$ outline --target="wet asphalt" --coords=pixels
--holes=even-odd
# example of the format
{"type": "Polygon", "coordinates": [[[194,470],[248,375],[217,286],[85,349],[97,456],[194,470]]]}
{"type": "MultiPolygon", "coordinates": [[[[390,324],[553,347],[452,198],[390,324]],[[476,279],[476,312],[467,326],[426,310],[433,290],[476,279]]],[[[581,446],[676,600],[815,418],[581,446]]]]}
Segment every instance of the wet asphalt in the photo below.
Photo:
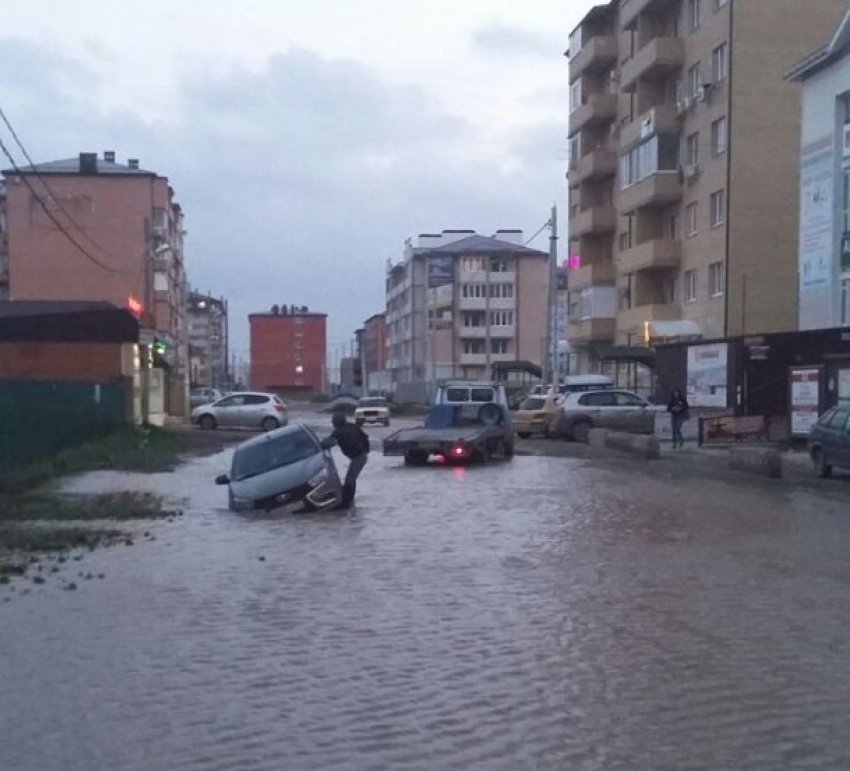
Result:
{"type": "MultiPolygon", "coordinates": [[[[63,592],[61,572],[41,586],[21,581],[0,589],[0,769],[22,771],[155,770],[288,771],[619,769],[631,771],[837,769],[850,767],[847,715],[850,710],[850,506],[845,496],[734,477],[673,473],[666,467],[582,457],[521,456],[485,467],[408,469],[374,451],[363,475],[356,509],[351,514],[242,516],[226,511],[226,493],[211,480],[227,467],[229,451],[190,461],[172,474],[141,476],[98,473],[70,481],[72,490],[140,489],[162,493],[184,509],[176,521],[138,524],[157,538],[88,553],[70,568],[106,576],[63,592]]],[[[377,442],[386,430],[369,429],[377,442]]]]}

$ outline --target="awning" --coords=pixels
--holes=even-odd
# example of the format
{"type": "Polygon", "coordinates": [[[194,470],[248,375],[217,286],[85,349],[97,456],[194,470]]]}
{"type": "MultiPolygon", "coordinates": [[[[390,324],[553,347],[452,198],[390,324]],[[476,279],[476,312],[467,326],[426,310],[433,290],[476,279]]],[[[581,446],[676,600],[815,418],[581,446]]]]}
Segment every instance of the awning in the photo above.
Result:
{"type": "Polygon", "coordinates": [[[667,338],[689,338],[702,337],[702,331],[698,322],[691,320],[657,320],[648,322],[648,332],[650,339],[667,338]]]}
{"type": "Polygon", "coordinates": [[[655,352],[653,349],[639,346],[602,346],[592,349],[593,356],[602,361],[641,363],[649,367],[654,367],[655,363],[655,352]]]}

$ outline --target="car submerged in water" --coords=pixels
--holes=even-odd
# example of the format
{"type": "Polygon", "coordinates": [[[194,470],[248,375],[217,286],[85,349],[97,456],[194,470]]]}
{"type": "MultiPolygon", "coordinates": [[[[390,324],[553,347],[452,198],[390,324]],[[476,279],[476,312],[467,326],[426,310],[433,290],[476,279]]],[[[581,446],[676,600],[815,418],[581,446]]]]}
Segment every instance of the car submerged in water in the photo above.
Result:
{"type": "Polygon", "coordinates": [[[230,473],[221,475],[215,480],[218,485],[228,485],[230,509],[235,511],[256,510],[268,510],[298,504],[315,511],[333,508],[341,501],[341,485],[338,473],[330,451],[322,448],[320,441],[311,429],[302,424],[293,424],[253,438],[239,445],[234,452],[230,473]]]}

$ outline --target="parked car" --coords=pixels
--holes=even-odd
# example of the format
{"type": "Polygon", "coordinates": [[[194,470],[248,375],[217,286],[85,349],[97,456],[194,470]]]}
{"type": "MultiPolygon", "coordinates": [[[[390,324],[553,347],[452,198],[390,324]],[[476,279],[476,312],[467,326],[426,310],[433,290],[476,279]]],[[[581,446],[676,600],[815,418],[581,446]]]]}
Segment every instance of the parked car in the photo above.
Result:
{"type": "Polygon", "coordinates": [[[564,377],[558,384],[545,387],[542,385],[536,385],[532,391],[532,395],[543,395],[551,392],[555,392],[559,395],[575,392],[606,389],[617,387],[614,381],[611,377],[602,375],[574,375],[564,377]]]}
{"type": "Polygon", "coordinates": [[[196,407],[191,414],[192,422],[204,429],[228,428],[237,427],[259,429],[269,431],[288,424],[287,408],[285,404],[276,394],[253,392],[235,392],[212,403],[196,407]]]}
{"type": "Polygon", "coordinates": [[[549,394],[529,396],[521,403],[518,410],[514,412],[513,419],[514,426],[517,436],[523,439],[529,438],[534,434],[541,434],[547,437],[551,436],[551,424],[556,412],[556,393],[550,392],[549,394]]]}
{"type": "Polygon", "coordinates": [[[390,412],[389,405],[386,399],[382,397],[364,397],[359,400],[355,409],[354,416],[356,425],[362,425],[366,423],[382,424],[386,426],[390,426],[390,412]]]}
{"type": "Polygon", "coordinates": [[[228,485],[229,507],[233,510],[268,510],[301,502],[310,510],[329,509],[341,501],[341,483],[330,451],[322,449],[319,438],[304,424],[293,424],[251,439],[239,445],[234,452],[230,474],[221,475],[214,480],[220,485],[228,485]]]}
{"type": "Polygon", "coordinates": [[[555,432],[560,437],[582,442],[587,442],[590,428],[606,428],[618,431],[649,434],[654,432],[656,412],[665,409],[651,404],[632,392],[623,390],[606,388],[602,390],[567,393],[561,398],[555,421],[555,432]]]}
{"type": "Polygon", "coordinates": [[[810,430],[809,439],[809,451],[816,474],[822,478],[830,477],[834,466],[850,469],[850,406],[841,406],[824,413],[810,430]]]}
{"type": "Polygon", "coordinates": [[[226,395],[217,389],[205,387],[199,387],[194,389],[190,393],[190,408],[194,409],[199,406],[217,401],[226,395]]]}

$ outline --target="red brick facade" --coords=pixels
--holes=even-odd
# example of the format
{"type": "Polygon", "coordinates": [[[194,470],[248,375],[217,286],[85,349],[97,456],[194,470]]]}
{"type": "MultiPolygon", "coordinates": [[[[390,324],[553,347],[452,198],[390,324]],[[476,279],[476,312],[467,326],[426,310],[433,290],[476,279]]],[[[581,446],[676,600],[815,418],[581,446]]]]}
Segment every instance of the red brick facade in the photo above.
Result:
{"type": "Polygon", "coordinates": [[[251,314],[249,318],[250,328],[250,347],[251,387],[257,390],[281,392],[301,391],[320,392],[324,390],[327,341],[325,314],[305,312],[301,313],[277,313],[251,314]]]}
{"type": "Polygon", "coordinates": [[[363,335],[364,354],[367,373],[384,372],[387,366],[387,329],[386,316],[383,312],[371,317],[364,322],[363,335]]]}

